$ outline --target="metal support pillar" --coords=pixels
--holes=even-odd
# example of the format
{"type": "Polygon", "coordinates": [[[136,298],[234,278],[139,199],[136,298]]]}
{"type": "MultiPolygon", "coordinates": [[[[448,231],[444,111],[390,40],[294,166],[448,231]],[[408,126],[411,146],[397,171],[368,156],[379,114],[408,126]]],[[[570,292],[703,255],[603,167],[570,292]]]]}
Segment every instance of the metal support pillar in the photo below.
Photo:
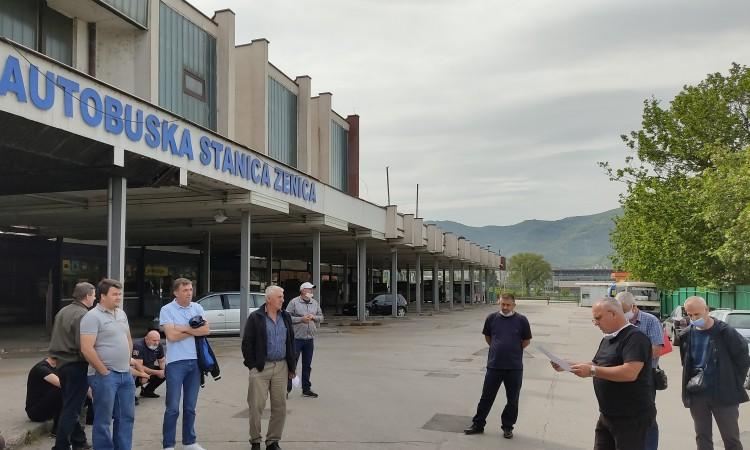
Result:
{"type": "Polygon", "coordinates": [[[241,212],[241,237],[240,260],[240,324],[240,335],[243,335],[248,314],[249,308],[250,286],[250,268],[251,246],[251,214],[249,210],[245,210],[241,212]]]}
{"type": "Polygon", "coordinates": [[[406,295],[407,304],[411,303],[411,271],[408,265],[406,267],[406,280],[407,284],[406,295]]]}
{"type": "Polygon", "coordinates": [[[367,263],[366,240],[362,239],[357,241],[357,251],[358,255],[357,268],[358,275],[357,284],[357,320],[361,322],[366,320],[365,312],[367,283],[367,263]]]}
{"type": "Polygon", "coordinates": [[[312,249],[313,253],[312,258],[312,269],[313,283],[316,287],[315,290],[315,296],[322,308],[323,301],[321,297],[322,293],[321,280],[320,256],[321,248],[321,234],[319,229],[313,229],[313,242],[312,249]]]}
{"type": "Polygon", "coordinates": [[[434,258],[433,263],[432,272],[433,284],[432,282],[433,290],[432,294],[433,300],[433,311],[438,312],[440,308],[440,294],[439,271],[439,263],[438,258],[434,258]]]}
{"type": "Polygon", "coordinates": [[[349,302],[350,296],[350,286],[349,279],[350,275],[349,260],[349,254],[347,251],[345,255],[344,276],[344,299],[343,304],[349,302]]]}
{"type": "Polygon", "coordinates": [[[108,187],[108,225],[107,236],[108,240],[107,245],[107,274],[108,278],[112,278],[124,283],[125,245],[126,208],[127,196],[127,180],[123,177],[110,177],[108,187]]]}
{"type": "Polygon", "coordinates": [[[420,315],[422,311],[422,277],[421,258],[421,254],[417,253],[416,257],[415,270],[415,281],[416,287],[415,291],[416,297],[416,309],[417,315],[420,315]]]}
{"type": "Polygon", "coordinates": [[[200,293],[205,294],[211,291],[211,233],[209,230],[204,236],[202,260],[202,274],[201,278],[202,280],[200,293]]]}
{"type": "Polygon", "coordinates": [[[398,316],[398,281],[399,277],[398,268],[398,253],[396,247],[392,247],[391,252],[391,269],[390,274],[391,292],[393,300],[392,305],[392,314],[394,317],[398,316]]]}

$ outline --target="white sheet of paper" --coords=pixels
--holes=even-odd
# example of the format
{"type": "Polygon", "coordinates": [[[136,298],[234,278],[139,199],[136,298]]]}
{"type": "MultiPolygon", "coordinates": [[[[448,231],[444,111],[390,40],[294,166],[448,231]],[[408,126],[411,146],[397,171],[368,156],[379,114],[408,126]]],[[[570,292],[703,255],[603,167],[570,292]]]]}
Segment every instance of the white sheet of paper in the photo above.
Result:
{"type": "Polygon", "coordinates": [[[571,367],[569,363],[545,349],[545,348],[541,346],[537,346],[538,350],[542,352],[546,356],[547,356],[550,361],[556,364],[561,367],[564,371],[571,372],[571,367]]]}
{"type": "Polygon", "coordinates": [[[299,376],[297,374],[292,380],[292,386],[295,388],[299,388],[301,385],[301,380],[299,376]]]}

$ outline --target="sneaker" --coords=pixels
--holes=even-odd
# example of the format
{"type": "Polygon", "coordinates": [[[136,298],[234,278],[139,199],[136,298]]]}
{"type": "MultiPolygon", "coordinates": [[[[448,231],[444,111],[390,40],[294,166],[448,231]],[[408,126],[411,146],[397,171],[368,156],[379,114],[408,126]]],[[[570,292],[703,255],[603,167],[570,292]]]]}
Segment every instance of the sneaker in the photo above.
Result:
{"type": "Polygon", "coordinates": [[[160,395],[150,391],[144,391],[142,388],[140,395],[140,397],[151,398],[160,398],[160,395]]]}
{"type": "Polygon", "coordinates": [[[259,443],[251,443],[251,450],[261,450],[261,444],[259,443]]]}
{"type": "Polygon", "coordinates": [[[266,450],[281,450],[281,448],[278,443],[279,442],[270,442],[272,443],[268,443],[266,447],[266,450]]]}
{"type": "Polygon", "coordinates": [[[502,430],[503,432],[503,437],[507,439],[512,439],[513,437],[513,433],[512,429],[507,429],[507,428],[502,430]]]}
{"type": "Polygon", "coordinates": [[[76,444],[72,446],[72,449],[75,450],[89,450],[93,449],[92,443],[86,442],[82,444],[76,444]]]}
{"type": "Polygon", "coordinates": [[[194,444],[185,445],[183,446],[184,450],[207,450],[203,448],[203,447],[196,443],[192,443],[194,444]]]}
{"type": "Polygon", "coordinates": [[[472,424],[471,426],[463,430],[466,435],[480,434],[484,433],[484,428],[479,426],[475,424],[472,424]]]}
{"type": "Polygon", "coordinates": [[[318,398],[319,396],[318,394],[310,390],[306,390],[308,391],[303,391],[303,396],[306,397],[314,398],[318,398]]]}

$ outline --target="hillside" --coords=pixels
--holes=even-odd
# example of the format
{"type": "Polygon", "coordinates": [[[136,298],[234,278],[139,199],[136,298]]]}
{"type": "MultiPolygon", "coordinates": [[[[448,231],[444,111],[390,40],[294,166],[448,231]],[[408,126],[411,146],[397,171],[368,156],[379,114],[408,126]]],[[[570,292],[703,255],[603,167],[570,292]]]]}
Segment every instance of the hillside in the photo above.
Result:
{"type": "Polygon", "coordinates": [[[585,216],[570,217],[555,221],[529,220],[508,226],[495,226],[473,227],[450,221],[435,221],[443,230],[450,231],[475,242],[492,245],[491,249],[495,251],[499,249],[502,255],[508,257],[520,252],[532,252],[542,254],[554,267],[577,268],[590,268],[596,266],[610,267],[609,255],[612,251],[609,241],[609,234],[613,226],[613,218],[622,213],[619,208],[601,213],[585,216]]]}

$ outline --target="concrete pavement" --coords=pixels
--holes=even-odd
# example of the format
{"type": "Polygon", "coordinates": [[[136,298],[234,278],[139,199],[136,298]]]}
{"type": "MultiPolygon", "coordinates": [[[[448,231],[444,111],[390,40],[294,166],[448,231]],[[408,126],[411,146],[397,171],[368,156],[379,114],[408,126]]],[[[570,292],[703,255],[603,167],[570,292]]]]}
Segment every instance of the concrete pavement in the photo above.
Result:
{"type": "MultiPolygon", "coordinates": [[[[321,395],[318,399],[302,398],[298,389],[289,396],[286,427],[281,445],[285,450],[468,449],[514,448],[527,450],[544,449],[566,450],[592,448],[597,409],[590,379],[579,379],[571,374],[554,372],[535,346],[541,343],[552,351],[577,360],[591,359],[602,334],[590,323],[590,309],[566,304],[547,305],[542,302],[519,302],[518,310],[529,317],[534,338],[525,358],[525,371],[519,419],[513,440],[504,440],[501,435],[499,418],[504,402],[504,393],[499,395],[483,435],[465,436],[460,431],[469,424],[480,395],[487,348],[481,333],[484,317],[496,307],[485,305],[444,315],[384,321],[380,327],[340,327],[317,338],[312,377],[313,389],[321,395]]],[[[249,448],[246,401],[247,371],[242,364],[238,337],[211,339],[221,364],[223,377],[219,382],[208,381],[199,398],[197,429],[199,442],[209,450],[249,448]]],[[[670,388],[657,395],[662,449],[695,448],[691,417],[679,400],[679,359],[675,353],[663,358],[662,364],[669,376],[670,388]]],[[[163,399],[142,399],[137,409],[134,449],[160,449],[163,399]]],[[[750,407],[742,405],[740,424],[744,444],[750,446],[750,407]]],[[[6,404],[2,415],[23,413],[23,407],[11,403],[23,397],[23,392],[15,392],[6,404]]],[[[52,441],[45,437],[25,449],[49,449],[52,441]]],[[[28,370],[35,358],[7,360],[28,370]]],[[[4,382],[1,389],[4,400],[10,385],[21,391],[19,382],[4,382]]],[[[0,373],[5,381],[7,373],[4,367],[0,373]]]]}

